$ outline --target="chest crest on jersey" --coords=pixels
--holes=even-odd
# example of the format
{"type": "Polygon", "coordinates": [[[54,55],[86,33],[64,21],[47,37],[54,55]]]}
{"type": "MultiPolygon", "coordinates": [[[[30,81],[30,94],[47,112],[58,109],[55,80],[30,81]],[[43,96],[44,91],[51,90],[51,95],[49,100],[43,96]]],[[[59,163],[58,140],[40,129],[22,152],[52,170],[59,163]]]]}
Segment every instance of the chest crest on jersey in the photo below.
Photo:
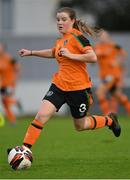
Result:
{"type": "Polygon", "coordinates": [[[62,46],[58,48],[58,56],[61,57],[63,56],[61,54],[60,51],[61,48],[64,48],[64,46],[66,46],[69,41],[67,38],[66,40],[64,40],[62,45],[60,45],[62,46]]]}
{"type": "Polygon", "coordinates": [[[68,43],[68,39],[67,39],[63,42],[63,46],[64,46],[68,43]]]}

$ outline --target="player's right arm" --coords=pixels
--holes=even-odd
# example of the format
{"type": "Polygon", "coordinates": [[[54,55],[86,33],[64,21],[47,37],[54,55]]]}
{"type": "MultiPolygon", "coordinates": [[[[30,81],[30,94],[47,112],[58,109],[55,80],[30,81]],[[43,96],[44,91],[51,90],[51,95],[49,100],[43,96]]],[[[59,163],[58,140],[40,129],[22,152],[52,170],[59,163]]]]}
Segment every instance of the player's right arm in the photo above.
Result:
{"type": "Polygon", "coordinates": [[[21,57],[28,56],[34,56],[48,58],[54,58],[54,56],[53,49],[38,50],[31,50],[25,49],[21,49],[20,51],[19,49],[19,54],[21,57]]]}

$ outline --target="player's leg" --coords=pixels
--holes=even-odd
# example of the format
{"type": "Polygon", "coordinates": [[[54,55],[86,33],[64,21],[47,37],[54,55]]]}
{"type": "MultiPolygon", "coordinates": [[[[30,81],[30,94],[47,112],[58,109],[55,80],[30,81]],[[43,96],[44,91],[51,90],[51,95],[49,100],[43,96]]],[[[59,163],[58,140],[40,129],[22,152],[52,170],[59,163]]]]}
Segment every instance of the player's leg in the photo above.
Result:
{"type": "Polygon", "coordinates": [[[80,131],[87,130],[92,130],[105,127],[106,126],[110,128],[108,129],[111,129],[116,137],[119,137],[121,132],[121,128],[118,121],[117,116],[115,113],[111,113],[107,116],[100,116],[96,115],[88,116],[88,117],[86,116],[82,118],[76,119],[78,118],[74,118],[74,125],[75,123],[76,130],[80,131]]]}
{"type": "Polygon", "coordinates": [[[12,109],[12,96],[13,92],[11,88],[7,87],[3,87],[5,88],[1,88],[1,93],[2,99],[1,97],[3,107],[7,118],[9,121],[10,122],[13,124],[15,124],[16,120],[16,117],[12,109]]]}
{"type": "Polygon", "coordinates": [[[109,100],[112,111],[113,112],[117,113],[118,111],[118,104],[119,104],[116,98],[112,95],[109,100]]]}
{"type": "Polygon", "coordinates": [[[16,117],[14,113],[11,108],[10,99],[10,97],[8,96],[4,96],[6,95],[2,96],[2,102],[6,116],[9,121],[9,122],[14,123],[16,122],[16,117]]]}
{"type": "Polygon", "coordinates": [[[112,112],[115,112],[115,114],[118,110],[118,105],[119,103],[117,99],[114,95],[115,91],[116,92],[118,85],[117,86],[118,79],[116,83],[115,81],[109,89],[109,95],[110,95],[109,99],[110,105],[112,112]]]}
{"type": "Polygon", "coordinates": [[[16,104],[16,105],[18,109],[21,114],[24,112],[22,104],[19,99],[17,99],[16,104]]]}
{"type": "MultiPolygon", "coordinates": [[[[47,100],[43,100],[40,107],[38,112],[31,124],[29,126],[27,130],[23,141],[23,145],[25,148],[29,148],[29,150],[32,146],[37,140],[40,135],[41,131],[42,131],[43,127],[45,124],[56,111],[56,107],[50,102],[47,100]]],[[[12,148],[8,148],[7,151],[8,154],[12,148]]]]}
{"type": "Polygon", "coordinates": [[[53,116],[56,111],[56,107],[50,102],[47,100],[43,100],[41,104],[40,108],[36,116],[35,117],[35,118],[30,125],[27,130],[26,134],[24,138],[24,142],[23,140],[24,145],[30,148],[31,148],[31,146],[35,143],[39,136],[43,128],[43,127],[49,119],[53,116]]]}
{"type": "Polygon", "coordinates": [[[117,82],[117,79],[112,75],[108,75],[107,76],[106,75],[102,81],[102,82],[99,86],[96,91],[97,98],[99,103],[100,109],[103,111],[101,112],[105,115],[107,115],[111,112],[114,112],[112,108],[111,102],[107,97],[108,93],[111,93],[111,89],[112,91],[115,87],[117,82]]]}
{"type": "Polygon", "coordinates": [[[122,92],[122,89],[117,88],[115,92],[114,91],[113,95],[121,105],[125,108],[126,112],[130,115],[130,101],[127,96],[127,95],[122,92]]]}
{"type": "Polygon", "coordinates": [[[55,112],[59,110],[62,105],[63,105],[65,101],[64,99],[64,95],[61,90],[56,87],[55,85],[51,85],[50,89],[49,90],[43,99],[42,103],[35,118],[32,122],[30,126],[29,126],[24,139],[24,145],[30,148],[36,141],[38,138],[43,128],[43,127],[54,114],[55,112]]]}
{"type": "Polygon", "coordinates": [[[9,103],[11,107],[12,105],[17,107],[20,113],[23,113],[23,108],[21,103],[20,100],[18,100],[15,96],[15,90],[16,86],[13,84],[14,85],[10,85],[7,90],[8,90],[8,93],[10,93],[10,98],[8,99],[8,103],[9,103]]]}
{"type": "Polygon", "coordinates": [[[109,90],[107,86],[105,86],[107,85],[103,83],[101,84],[100,84],[98,88],[96,90],[96,94],[99,106],[103,114],[107,115],[108,113],[109,115],[110,110],[111,112],[109,102],[106,96],[106,95],[109,90]]]}
{"type": "Polygon", "coordinates": [[[74,124],[77,130],[79,131],[93,129],[101,128],[107,126],[113,131],[114,135],[118,137],[120,135],[121,129],[116,116],[114,113],[109,114],[108,116],[104,116],[92,115],[87,116],[87,114],[89,107],[90,104],[88,103],[90,102],[89,97],[90,97],[88,91],[89,90],[84,90],[80,91],[74,92],[70,94],[69,95],[67,103],[69,104],[71,112],[74,122],[74,124]]]}

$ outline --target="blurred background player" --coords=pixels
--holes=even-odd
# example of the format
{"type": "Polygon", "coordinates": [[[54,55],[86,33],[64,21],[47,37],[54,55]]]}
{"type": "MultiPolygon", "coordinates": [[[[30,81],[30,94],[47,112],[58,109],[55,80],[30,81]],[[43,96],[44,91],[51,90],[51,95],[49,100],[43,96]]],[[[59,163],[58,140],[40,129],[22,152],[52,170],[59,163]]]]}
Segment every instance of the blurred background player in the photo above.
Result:
{"type": "Polygon", "coordinates": [[[126,54],[125,50],[114,42],[110,36],[107,31],[102,31],[99,41],[95,46],[95,51],[98,58],[99,72],[99,76],[101,80],[101,84],[97,87],[96,93],[100,107],[100,108],[104,114],[108,114],[113,111],[117,111],[117,105],[119,104],[123,105],[123,106],[128,114],[130,114],[130,102],[128,99],[127,95],[126,95],[122,92],[123,84],[124,63],[125,57],[126,59],[126,54]]]}
{"type": "Polygon", "coordinates": [[[14,97],[14,95],[15,89],[17,80],[19,76],[20,68],[20,64],[10,56],[10,54],[5,51],[5,48],[3,44],[1,42],[0,45],[0,86],[1,100],[6,116],[10,123],[15,124],[16,120],[16,117],[12,109],[12,105],[16,105],[20,110],[21,108],[20,102],[14,97]]]}

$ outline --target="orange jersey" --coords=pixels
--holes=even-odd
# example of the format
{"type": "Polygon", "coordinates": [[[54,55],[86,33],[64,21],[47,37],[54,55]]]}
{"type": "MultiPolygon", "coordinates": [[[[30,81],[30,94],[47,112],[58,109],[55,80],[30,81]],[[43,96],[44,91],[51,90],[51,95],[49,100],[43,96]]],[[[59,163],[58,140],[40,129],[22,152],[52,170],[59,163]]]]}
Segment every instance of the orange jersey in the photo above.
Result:
{"type": "Polygon", "coordinates": [[[92,49],[92,48],[89,43],[88,39],[87,39],[83,36],[81,32],[73,28],[71,31],[66,34],[60,39],[57,40],[55,46],[52,50],[53,50],[53,53],[58,63],[59,67],[59,71],[53,75],[52,84],[53,82],[56,86],[65,91],[71,91],[80,90],[91,87],[92,85],[89,75],[86,68],[86,64],[85,62],[77,61],[72,60],[62,56],[59,53],[60,49],[63,48],[63,47],[68,49],[71,53],[76,54],[82,54],[86,52],[88,50],[92,49]]]}
{"type": "Polygon", "coordinates": [[[17,66],[16,64],[12,59],[10,55],[6,53],[5,55],[4,53],[4,55],[0,57],[0,87],[14,86],[15,84],[15,82],[17,78],[16,76],[18,75],[16,74],[17,66]]]}
{"type": "Polygon", "coordinates": [[[95,46],[95,51],[98,58],[99,70],[99,75],[101,79],[102,79],[108,75],[112,75],[116,78],[119,78],[120,77],[122,72],[120,64],[118,61],[118,58],[119,56],[124,54],[123,50],[116,45],[115,44],[107,43],[100,43],[95,46]]]}

